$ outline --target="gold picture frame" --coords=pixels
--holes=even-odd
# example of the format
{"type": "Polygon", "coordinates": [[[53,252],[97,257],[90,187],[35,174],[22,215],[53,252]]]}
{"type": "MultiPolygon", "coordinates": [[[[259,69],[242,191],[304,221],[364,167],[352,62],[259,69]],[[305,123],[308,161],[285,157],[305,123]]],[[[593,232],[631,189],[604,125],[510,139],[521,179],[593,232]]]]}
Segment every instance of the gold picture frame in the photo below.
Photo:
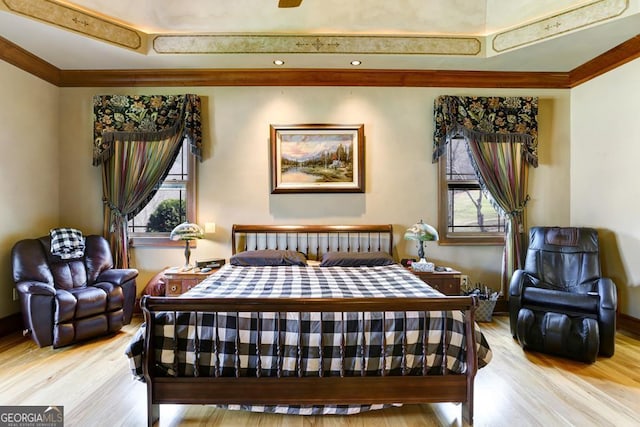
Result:
{"type": "Polygon", "coordinates": [[[351,125],[329,124],[294,124],[292,125],[270,125],[271,169],[271,193],[361,193],[365,192],[364,179],[364,124],[351,125]]]}

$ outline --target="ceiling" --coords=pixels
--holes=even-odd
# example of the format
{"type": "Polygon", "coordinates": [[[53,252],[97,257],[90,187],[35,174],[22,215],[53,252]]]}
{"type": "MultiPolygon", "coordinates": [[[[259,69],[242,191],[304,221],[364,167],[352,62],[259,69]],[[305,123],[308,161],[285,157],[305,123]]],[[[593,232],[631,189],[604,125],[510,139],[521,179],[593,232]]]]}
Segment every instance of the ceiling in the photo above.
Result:
{"type": "Polygon", "coordinates": [[[277,8],[278,0],[109,0],[76,0],[71,2],[50,0],[0,0],[0,36],[62,70],[84,70],[254,68],[351,68],[350,61],[359,60],[363,69],[517,71],[543,71],[568,72],[640,33],[640,0],[429,0],[304,0],[298,8],[277,8]],[[275,58],[285,61],[281,67],[272,64],[275,58]]]}

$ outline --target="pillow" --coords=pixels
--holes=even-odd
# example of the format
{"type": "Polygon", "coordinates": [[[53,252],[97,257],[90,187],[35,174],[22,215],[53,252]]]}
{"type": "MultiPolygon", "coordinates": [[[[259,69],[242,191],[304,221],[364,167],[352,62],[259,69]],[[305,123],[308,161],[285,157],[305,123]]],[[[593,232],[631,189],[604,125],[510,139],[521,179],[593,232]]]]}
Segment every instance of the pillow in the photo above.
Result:
{"type": "Polygon", "coordinates": [[[284,250],[264,249],[266,250],[244,251],[233,255],[230,259],[230,264],[238,266],[286,266],[291,265],[306,266],[306,257],[302,253],[291,250],[284,250]]]}
{"type": "Polygon", "coordinates": [[[321,267],[335,266],[348,267],[371,266],[382,266],[394,264],[395,262],[389,254],[385,252],[328,252],[322,255],[321,267]]]}

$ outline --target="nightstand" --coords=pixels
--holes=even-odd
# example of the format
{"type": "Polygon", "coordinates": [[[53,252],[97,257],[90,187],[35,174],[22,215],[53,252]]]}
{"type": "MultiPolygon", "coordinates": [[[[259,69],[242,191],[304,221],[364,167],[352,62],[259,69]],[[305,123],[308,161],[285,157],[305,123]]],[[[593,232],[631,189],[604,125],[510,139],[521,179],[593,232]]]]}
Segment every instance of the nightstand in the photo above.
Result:
{"type": "Polygon", "coordinates": [[[438,272],[439,271],[429,272],[420,272],[414,271],[409,268],[409,270],[427,284],[446,295],[460,295],[461,291],[460,286],[461,276],[461,272],[455,270],[438,272]]]}
{"type": "Polygon", "coordinates": [[[202,272],[198,269],[194,269],[189,271],[182,271],[178,268],[168,268],[163,273],[167,281],[165,293],[165,296],[178,296],[186,292],[198,284],[212,274],[216,272],[219,268],[212,269],[206,272],[202,272]]]}

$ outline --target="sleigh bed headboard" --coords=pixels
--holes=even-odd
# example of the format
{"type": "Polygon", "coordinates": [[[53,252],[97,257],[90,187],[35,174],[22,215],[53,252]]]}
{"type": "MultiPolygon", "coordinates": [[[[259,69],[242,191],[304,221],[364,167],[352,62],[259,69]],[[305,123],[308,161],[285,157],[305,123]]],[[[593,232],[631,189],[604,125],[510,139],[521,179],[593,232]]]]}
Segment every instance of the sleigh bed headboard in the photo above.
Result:
{"type": "Polygon", "coordinates": [[[381,251],[386,252],[393,256],[393,230],[391,224],[381,225],[244,225],[234,224],[232,230],[232,253],[250,250],[273,249],[293,250],[305,253],[308,259],[320,259],[323,254],[330,251],[351,252],[368,252],[381,251]]]}

